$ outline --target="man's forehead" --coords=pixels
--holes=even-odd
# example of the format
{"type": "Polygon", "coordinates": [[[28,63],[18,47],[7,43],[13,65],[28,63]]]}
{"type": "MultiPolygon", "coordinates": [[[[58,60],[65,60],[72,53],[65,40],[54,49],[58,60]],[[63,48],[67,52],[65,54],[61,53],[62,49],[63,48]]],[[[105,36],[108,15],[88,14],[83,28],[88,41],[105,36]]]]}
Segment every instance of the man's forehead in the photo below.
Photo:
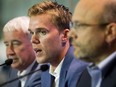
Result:
{"type": "Polygon", "coordinates": [[[96,0],[81,0],[77,3],[76,8],[75,10],[79,8],[80,10],[83,9],[89,10],[92,9],[90,10],[95,9],[99,9],[100,11],[100,8],[104,8],[104,6],[108,3],[112,2],[114,0],[100,0],[102,1],[96,0]]]}
{"type": "Polygon", "coordinates": [[[99,20],[103,12],[105,6],[105,2],[106,4],[107,0],[101,0],[103,1],[95,0],[80,0],[79,3],[78,2],[74,12],[72,19],[73,21],[78,20],[79,22],[79,20],[83,21],[83,20],[91,22],[91,20],[95,19],[93,20],[98,21],[99,21],[98,18],[99,20]]]}

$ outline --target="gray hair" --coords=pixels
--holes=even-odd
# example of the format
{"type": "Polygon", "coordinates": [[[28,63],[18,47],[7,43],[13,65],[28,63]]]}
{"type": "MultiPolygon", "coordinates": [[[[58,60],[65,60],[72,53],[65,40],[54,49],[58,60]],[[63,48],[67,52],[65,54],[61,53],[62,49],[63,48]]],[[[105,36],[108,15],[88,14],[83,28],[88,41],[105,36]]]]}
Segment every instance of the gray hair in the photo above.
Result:
{"type": "Polygon", "coordinates": [[[17,30],[21,30],[25,33],[30,33],[28,32],[29,22],[30,21],[29,17],[25,16],[20,16],[22,17],[18,17],[14,18],[8,22],[6,24],[3,29],[3,32],[13,31],[17,30]]]}

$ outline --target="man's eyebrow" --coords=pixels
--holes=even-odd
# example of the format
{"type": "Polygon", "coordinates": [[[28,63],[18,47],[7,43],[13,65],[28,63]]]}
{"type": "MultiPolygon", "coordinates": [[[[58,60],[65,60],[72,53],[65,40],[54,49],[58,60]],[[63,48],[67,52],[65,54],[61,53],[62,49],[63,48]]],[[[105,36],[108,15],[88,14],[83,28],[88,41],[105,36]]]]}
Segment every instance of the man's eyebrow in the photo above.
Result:
{"type": "Polygon", "coordinates": [[[2,42],[5,43],[9,43],[6,41],[2,42]]]}
{"type": "MultiPolygon", "coordinates": [[[[18,40],[12,40],[12,42],[21,42],[18,40]]],[[[4,41],[4,43],[8,43],[8,41],[4,41]]]]}

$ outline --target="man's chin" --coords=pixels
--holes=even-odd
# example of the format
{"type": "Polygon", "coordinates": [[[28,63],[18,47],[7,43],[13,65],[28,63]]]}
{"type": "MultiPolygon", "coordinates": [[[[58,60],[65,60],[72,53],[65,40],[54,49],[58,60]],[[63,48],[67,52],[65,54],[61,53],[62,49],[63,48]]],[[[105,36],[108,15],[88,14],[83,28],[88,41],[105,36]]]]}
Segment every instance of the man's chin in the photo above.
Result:
{"type": "Polygon", "coordinates": [[[11,64],[11,67],[15,69],[17,69],[18,65],[14,64],[11,64]]]}
{"type": "Polygon", "coordinates": [[[37,59],[37,62],[41,64],[42,63],[46,63],[46,61],[42,59],[37,59]]]}

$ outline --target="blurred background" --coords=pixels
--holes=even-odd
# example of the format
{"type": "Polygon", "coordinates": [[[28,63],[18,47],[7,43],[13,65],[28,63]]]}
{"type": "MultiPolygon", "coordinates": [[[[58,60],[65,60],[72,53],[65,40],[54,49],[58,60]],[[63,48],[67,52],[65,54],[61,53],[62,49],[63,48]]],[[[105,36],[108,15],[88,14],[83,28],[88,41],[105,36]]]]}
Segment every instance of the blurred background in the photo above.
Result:
{"type": "MultiPolygon", "coordinates": [[[[2,30],[4,25],[10,20],[15,17],[27,15],[28,9],[33,5],[36,3],[42,2],[47,0],[0,0],[0,64],[4,62],[6,59],[5,49],[5,45],[3,43],[2,30]]],[[[69,8],[69,10],[73,13],[75,7],[78,1],[79,0],[52,0],[50,1],[55,1],[59,3],[64,5],[69,8]]]]}

